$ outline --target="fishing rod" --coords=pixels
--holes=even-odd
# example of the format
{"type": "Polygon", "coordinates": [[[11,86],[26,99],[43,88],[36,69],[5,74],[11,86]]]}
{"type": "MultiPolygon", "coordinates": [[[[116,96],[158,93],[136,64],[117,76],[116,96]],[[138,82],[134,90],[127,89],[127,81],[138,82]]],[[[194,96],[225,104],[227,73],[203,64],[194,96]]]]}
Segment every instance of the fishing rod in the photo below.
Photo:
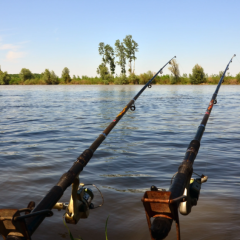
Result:
{"type": "Polygon", "coordinates": [[[147,220],[150,233],[152,239],[161,240],[165,238],[170,231],[173,220],[176,222],[177,235],[177,239],[180,240],[180,229],[178,213],[178,207],[181,215],[188,215],[191,211],[192,206],[197,205],[201,188],[201,184],[207,181],[208,177],[203,175],[196,179],[191,178],[193,171],[193,164],[200,147],[200,142],[213,107],[213,105],[217,103],[217,95],[226,73],[233,58],[237,55],[234,54],[223,73],[209,104],[201,123],[199,126],[195,136],[189,145],[185,154],[183,161],[179,167],[177,173],[173,175],[175,177],[168,191],[161,189],[159,189],[155,186],[151,186],[150,191],[146,191],[142,199],[145,210],[147,220]],[[152,216],[154,219],[152,223],[151,222],[152,216]]]}
{"type": "Polygon", "coordinates": [[[79,175],[92,157],[94,153],[114,127],[115,127],[120,120],[128,110],[130,108],[133,112],[135,109],[135,102],[142,93],[147,87],[151,88],[151,84],[154,79],[159,73],[162,74],[162,70],[169,64],[171,64],[171,60],[177,56],[175,56],[165,64],[142,88],[135,96],[122,110],[108,126],[98,137],[92,144],[92,145],[81,154],[74,163],[72,167],[67,172],[63,174],[58,182],[45,196],[35,208],[35,202],[30,202],[27,208],[21,209],[0,209],[0,232],[5,239],[10,240],[31,240],[31,236],[45,218],[53,215],[51,209],[66,210],[65,219],[67,223],[75,224],[82,218],[87,218],[89,214],[89,209],[95,208],[91,201],[93,198],[93,192],[88,188],[84,188],[84,184],[79,183],[79,175]],[[72,183],[72,192],[69,204],[57,202],[62,196],[64,192],[72,183]],[[19,214],[25,211],[25,215],[21,215],[19,214]]]}

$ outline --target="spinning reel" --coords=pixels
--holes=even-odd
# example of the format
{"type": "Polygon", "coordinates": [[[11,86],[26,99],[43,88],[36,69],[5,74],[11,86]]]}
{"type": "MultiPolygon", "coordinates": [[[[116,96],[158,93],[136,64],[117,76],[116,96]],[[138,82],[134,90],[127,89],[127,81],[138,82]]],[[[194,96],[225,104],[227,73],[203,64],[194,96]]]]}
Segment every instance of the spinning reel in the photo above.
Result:
{"type": "Polygon", "coordinates": [[[182,215],[188,215],[191,211],[191,209],[192,207],[197,205],[197,202],[199,198],[201,188],[201,184],[207,181],[208,177],[203,175],[202,174],[201,178],[197,178],[195,179],[191,178],[191,179],[184,191],[184,195],[186,196],[186,201],[179,204],[179,210],[182,215]]]}
{"type": "MultiPolygon", "coordinates": [[[[65,217],[65,222],[73,224],[77,224],[80,218],[87,218],[89,215],[89,210],[102,206],[104,202],[103,196],[99,189],[93,184],[87,184],[79,183],[79,177],[76,177],[72,185],[72,191],[69,203],[58,202],[54,205],[53,209],[66,210],[65,217]],[[92,185],[97,188],[101,195],[102,199],[102,204],[96,207],[95,208],[92,202],[94,195],[91,188],[83,187],[87,185],[92,185]]],[[[39,211],[32,212],[36,204],[32,201],[28,204],[28,207],[23,209],[0,209],[0,233],[4,239],[19,239],[18,237],[23,238],[27,240],[31,240],[31,236],[27,225],[25,219],[33,217],[39,215],[43,215],[46,217],[50,217],[54,214],[51,210],[47,209],[39,211]],[[25,215],[21,214],[19,213],[25,213],[25,215]]]]}
{"type": "Polygon", "coordinates": [[[81,217],[82,218],[87,218],[89,215],[89,211],[90,209],[94,209],[103,205],[104,201],[102,193],[100,191],[95,185],[91,184],[86,184],[80,183],[79,185],[79,177],[76,177],[72,185],[72,191],[69,203],[70,204],[59,202],[55,204],[54,209],[63,210],[61,209],[66,210],[65,217],[65,221],[68,223],[73,224],[77,224],[81,217]],[[96,207],[95,208],[92,202],[92,201],[94,197],[93,191],[89,188],[83,187],[87,185],[92,185],[97,188],[97,189],[100,193],[102,197],[102,204],[96,207]]]}

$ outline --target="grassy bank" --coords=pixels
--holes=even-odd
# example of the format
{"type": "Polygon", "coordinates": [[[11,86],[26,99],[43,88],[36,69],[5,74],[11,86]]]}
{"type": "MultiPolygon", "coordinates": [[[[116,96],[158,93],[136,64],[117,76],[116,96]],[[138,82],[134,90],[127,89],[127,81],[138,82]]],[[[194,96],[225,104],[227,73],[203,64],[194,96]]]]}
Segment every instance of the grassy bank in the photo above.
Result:
{"type": "MultiPolygon", "coordinates": [[[[65,84],[70,85],[110,85],[143,84],[147,83],[151,78],[153,76],[148,73],[146,73],[139,75],[132,75],[128,77],[110,77],[106,80],[96,77],[92,78],[85,76],[80,77],[71,79],[67,84],[62,78],[58,78],[58,82],[54,85],[60,84],[59,85],[65,84]]],[[[49,85],[41,76],[40,74],[32,74],[35,76],[30,79],[22,80],[19,76],[19,74],[9,74],[10,78],[8,84],[11,85],[49,85]]],[[[175,81],[172,76],[166,75],[161,75],[163,76],[158,76],[154,79],[153,84],[166,85],[174,84],[177,85],[190,85],[191,83],[189,77],[181,77],[175,81]]],[[[223,84],[228,85],[235,85],[240,84],[240,80],[235,77],[229,76],[225,76],[223,84]]],[[[221,76],[215,75],[206,78],[206,82],[202,84],[208,84],[210,85],[217,84],[221,76]]]]}
{"type": "MultiPolygon", "coordinates": [[[[139,75],[131,74],[128,76],[124,75],[120,76],[107,75],[105,80],[99,77],[93,77],[83,76],[81,77],[73,75],[72,79],[69,74],[68,77],[64,77],[60,78],[53,73],[48,72],[48,76],[46,73],[39,74],[35,73],[30,73],[24,77],[21,73],[19,74],[9,74],[6,72],[1,72],[0,77],[0,85],[51,85],[59,85],[63,84],[72,85],[121,85],[132,84],[130,85],[139,84],[146,84],[153,76],[155,74],[149,71],[139,75]]],[[[180,77],[176,78],[171,75],[164,75],[158,76],[154,79],[153,84],[166,85],[174,84],[179,85],[191,85],[191,80],[190,75],[184,74],[180,77]]],[[[229,75],[225,76],[223,84],[228,85],[235,85],[240,84],[240,73],[234,77],[229,75]]],[[[221,77],[221,73],[209,76],[207,74],[205,77],[205,82],[201,84],[207,84],[211,85],[213,84],[217,84],[221,77]]]]}

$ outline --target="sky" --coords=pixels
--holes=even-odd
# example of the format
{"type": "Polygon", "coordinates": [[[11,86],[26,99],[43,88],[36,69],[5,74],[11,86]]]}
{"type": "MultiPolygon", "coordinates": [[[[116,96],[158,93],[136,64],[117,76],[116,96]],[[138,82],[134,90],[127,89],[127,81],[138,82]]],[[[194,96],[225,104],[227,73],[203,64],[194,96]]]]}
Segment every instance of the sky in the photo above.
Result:
{"type": "MultiPolygon", "coordinates": [[[[2,71],[6,71],[11,74],[20,72],[22,68],[28,68],[34,73],[41,73],[46,69],[53,70],[59,77],[64,67],[68,67],[71,75],[80,75],[97,76],[96,70],[101,61],[101,57],[98,52],[98,45],[101,41],[114,47],[116,39],[122,40],[128,35],[132,35],[133,39],[139,44],[139,50],[136,54],[136,75],[149,71],[156,72],[176,54],[180,72],[190,74],[195,64],[201,65],[206,73],[210,75],[224,71],[233,54],[237,55],[230,66],[229,73],[234,76],[240,72],[240,0],[206,0],[197,1],[193,0],[185,1],[173,0],[169,1],[155,0],[90,0],[86,1],[80,0],[53,0],[49,1],[43,0],[26,1],[12,0],[0,0],[1,11],[0,18],[0,63],[2,71]]],[[[116,73],[120,74],[120,67],[116,66],[116,73]]],[[[169,74],[167,67],[162,74],[169,74]]]]}

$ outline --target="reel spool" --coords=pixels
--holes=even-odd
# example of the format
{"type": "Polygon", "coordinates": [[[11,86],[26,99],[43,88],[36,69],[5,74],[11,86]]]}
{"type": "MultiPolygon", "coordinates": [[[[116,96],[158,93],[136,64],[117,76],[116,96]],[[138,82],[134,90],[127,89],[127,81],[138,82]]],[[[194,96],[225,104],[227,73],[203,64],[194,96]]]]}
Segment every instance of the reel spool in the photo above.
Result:
{"type": "Polygon", "coordinates": [[[79,184],[79,177],[76,177],[72,185],[72,191],[69,203],[70,204],[66,203],[59,202],[55,204],[54,209],[63,210],[61,209],[66,210],[65,217],[65,219],[66,223],[75,224],[77,224],[81,217],[82,218],[87,218],[89,215],[89,210],[92,209],[102,206],[104,201],[103,197],[100,191],[95,185],[91,184],[85,184],[88,185],[92,185],[96,187],[100,193],[103,199],[102,204],[94,208],[94,203],[93,205],[92,201],[94,197],[93,191],[89,188],[83,187],[86,185],[82,183],[79,184]]]}

